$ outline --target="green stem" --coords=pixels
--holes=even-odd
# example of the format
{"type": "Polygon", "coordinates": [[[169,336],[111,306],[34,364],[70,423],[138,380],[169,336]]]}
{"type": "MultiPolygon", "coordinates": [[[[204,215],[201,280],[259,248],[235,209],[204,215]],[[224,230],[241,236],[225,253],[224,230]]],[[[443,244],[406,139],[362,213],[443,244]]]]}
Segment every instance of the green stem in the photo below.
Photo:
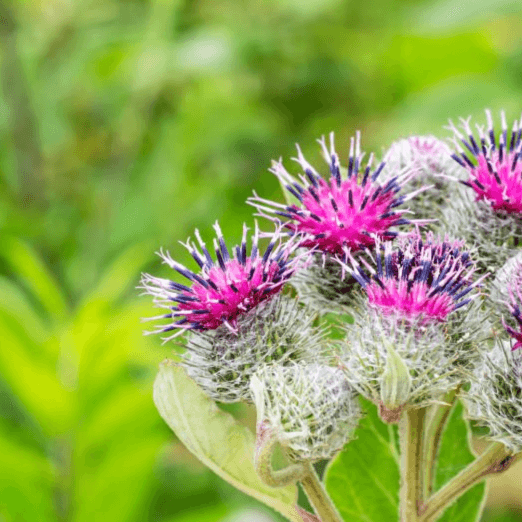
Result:
{"type": "Polygon", "coordinates": [[[447,393],[443,399],[444,405],[436,405],[432,407],[432,412],[427,421],[423,441],[423,448],[422,453],[424,456],[424,470],[421,477],[422,483],[422,493],[421,502],[424,502],[432,494],[436,468],[436,463],[443,433],[453,405],[460,387],[447,393]]]}
{"type": "Polygon", "coordinates": [[[311,463],[306,464],[307,471],[306,475],[300,479],[301,484],[309,500],[321,522],[344,522],[324,488],[311,463]]]}
{"type": "Polygon", "coordinates": [[[494,442],[476,459],[438,491],[422,506],[418,520],[420,522],[433,522],[441,515],[444,510],[477,483],[481,481],[488,475],[494,473],[500,473],[507,469],[513,462],[515,458],[504,445],[498,442],[494,442]]]}
{"type": "Polygon", "coordinates": [[[401,454],[401,479],[400,504],[401,522],[418,522],[418,511],[421,504],[421,495],[422,489],[421,484],[422,460],[422,442],[427,408],[412,408],[405,410],[399,423],[399,427],[401,454]]]}

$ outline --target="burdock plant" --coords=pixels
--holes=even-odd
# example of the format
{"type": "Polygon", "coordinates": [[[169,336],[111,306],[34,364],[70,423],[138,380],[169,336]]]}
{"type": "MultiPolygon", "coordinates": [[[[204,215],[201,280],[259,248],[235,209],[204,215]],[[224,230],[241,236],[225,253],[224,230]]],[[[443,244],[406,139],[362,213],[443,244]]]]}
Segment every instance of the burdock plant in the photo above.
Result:
{"type": "Polygon", "coordinates": [[[222,478],[294,521],[429,522],[439,520],[478,520],[483,508],[484,479],[509,467],[522,452],[522,257],[517,236],[522,216],[522,134],[517,120],[508,136],[504,114],[500,134],[496,136],[489,111],[487,131],[478,126],[478,138],[464,119],[460,131],[452,123],[453,147],[431,136],[396,141],[377,165],[361,151],[359,133],[350,141],[347,165],[342,164],[332,138],[318,140],[327,166],[324,170],[313,168],[298,147],[295,160],[300,171],[292,175],[279,160],[270,167],[286,191],[285,202],[270,201],[256,194],[249,201],[259,216],[275,223],[275,231],[243,228],[242,241],[235,247],[228,246],[216,222],[212,248],[208,248],[198,230],[185,244],[198,268],[189,269],[161,250],[160,257],[178,275],[172,279],[143,274],[141,287],[164,312],[154,318],[153,332],[181,345],[174,358],[161,364],[153,395],[160,413],[186,447],[222,478]],[[491,445],[477,457],[470,449],[468,417],[486,429],[491,445]],[[222,409],[221,403],[241,403],[243,411],[254,410],[258,419],[255,432],[222,409]],[[297,503],[297,484],[307,493],[313,513],[297,503]]]}

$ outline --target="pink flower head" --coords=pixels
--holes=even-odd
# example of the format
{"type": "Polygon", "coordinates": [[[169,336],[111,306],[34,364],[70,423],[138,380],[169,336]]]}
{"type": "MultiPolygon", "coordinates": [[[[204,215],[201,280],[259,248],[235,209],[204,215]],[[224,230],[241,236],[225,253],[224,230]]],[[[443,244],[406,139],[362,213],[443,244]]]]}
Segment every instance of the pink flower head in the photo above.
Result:
{"type": "Polygon", "coordinates": [[[511,133],[508,140],[507,127],[505,113],[501,112],[502,129],[497,142],[494,130],[491,112],[486,110],[488,126],[487,133],[483,127],[477,125],[480,144],[475,139],[468,120],[461,119],[462,126],[467,136],[466,138],[450,121],[450,127],[456,135],[454,141],[458,154],[451,155],[469,174],[468,180],[461,182],[476,191],[476,200],[486,200],[495,211],[518,214],[522,214],[522,164],[520,160],[522,156],[522,120],[514,122],[511,133]],[[460,146],[459,141],[465,146],[467,152],[460,146]]]}
{"type": "Polygon", "coordinates": [[[293,233],[302,233],[307,235],[301,246],[316,248],[324,253],[344,255],[346,248],[355,251],[374,245],[376,237],[386,240],[396,237],[398,233],[389,229],[393,227],[413,222],[402,216],[409,210],[396,208],[427,188],[426,186],[407,195],[398,195],[402,187],[412,176],[412,172],[399,172],[382,185],[376,182],[384,166],[383,161],[372,171],[373,153],[364,168],[362,164],[364,155],[360,150],[360,133],[357,131],[356,138],[351,139],[350,152],[346,178],[342,174],[338,155],[335,151],[333,133],[330,134],[330,148],[327,147],[324,137],[319,142],[322,148],[323,155],[330,169],[329,179],[324,178],[307,162],[297,145],[298,157],[293,159],[302,167],[304,174],[299,175],[299,181],[289,174],[280,161],[274,162],[270,171],[275,174],[291,194],[298,200],[299,204],[284,205],[260,198],[256,195],[248,201],[256,207],[262,216],[269,217],[266,213],[289,219],[285,226],[293,233]]]}
{"type": "Polygon", "coordinates": [[[522,295],[522,262],[518,261],[512,273],[512,281],[508,288],[509,300],[507,303],[509,310],[512,316],[516,321],[518,330],[510,326],[502,319],[504,327],[508,333],[516,342],[511,349],[515,350],[522,347],[522,315],[521,311],[522,295]]]}
{"type": "Polygon", "coordinates": [[[464,299],[483,279],[473,282],[474,265],[468,253],[462,250],[463,242],[436,238],[432,233],[428,233],[424,241],[418,231],[399,238],[396,248],[389,241],[383,245],[378,241],[376,247],[374,267],[361,257],[358,262],[351,256],[352,267],[343,264],[364,289],[373,308],[379,310],[385,315],[394,315],[410,319],[420,318],[422,325],[431,322],[445,322],[450,313],[468,304],[476,295],[464,299]]]}
{"type": "Polygon", "coordinates": [[[227,248],[218,223],[214,225],[218,237],[214,241],[214,247],[217,263],[211,256],[197,229],[195,233],[201,250],[189,239],[185,245],[200,268],[199,274],[190,270],[172,259],[168,253],[160,252],[163,261],[190,281],[190,286],[145,274],[142,279],[142,286],[148,294],[154,296],[156,304],[170,310],[167,314],[149,319],[174,319],[170,324],[158,326],[152,333],[178,331],[170,339],[177,336],[187,329],[202,331],[213,330],[224,324],[233,331],[237,331],[237,323],[241,316],[278,293],[293,273],[301,264],[301,257],[290,257],[299,244],[294,240],[283,242],[280,228],[276,230],[262,257],[258,250],[259,231],[256,225],[251,252],[247,254],[246,238],[248,229],[244,224],[242,243],[234,247],[232,256],[227,248]]]}

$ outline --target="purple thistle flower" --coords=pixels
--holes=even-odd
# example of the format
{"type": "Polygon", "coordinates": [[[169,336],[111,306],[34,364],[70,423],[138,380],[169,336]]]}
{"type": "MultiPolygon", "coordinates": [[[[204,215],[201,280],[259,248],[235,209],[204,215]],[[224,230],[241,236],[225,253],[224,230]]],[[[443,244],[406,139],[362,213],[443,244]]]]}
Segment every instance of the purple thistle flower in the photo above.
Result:
{"type": "Polygon", "coordinates": [[[351,139],[347,176],[343,179],[339,158],[334,148],[334,135],[330,133],[330,145],[328,149],[324,137],[319,141],[325,159],[330,168],[330,179],[323,178],[307,161],[297,145],[298,157],[292,159],[300,164],[304,172],[299,177],[299,181],[289,174],[280,161],[274,162],[270,170],[301,204],[284,205],[260,198],[256,195],[248,201],[257,208],[262,216],[272,219],[285,218],[289,220],[284,226],[293,233],[301,233],[306,235],[300,246],[316,248],[324,253],[344,255],[346,249],[357,251],[374,245],[376,237],[385,240],[393,239],[398,233],[389,229],[393,227],[414,222],[402,216],[410,210],[396,208],[428,188],[423,187],[406,195],[399,195],[401,188],[413,176],[412,172],[398,172],[381,185],[377,180],[385,165],[383,161],[372,171],[373,153],[364,168],[362,164],[364,155],[360,150],[360,133],[356,132],[356,137],[351,139]],[[265,213],[278,216],[273,218],[265,213]]]}
{"type": "Polygon", "coordinates": [[[501,319],[504,327],[507,332],[516,342],[513,346],[512,351],[522,347],[522,315],[521,311],[522,301],[522,262],[518,261],[513,268],[511,273],[512,281],[509,282],[507,289],[509,297],[509,301],[506,303],[510,313],[515,320],[516,321],[518,330],[512,327],[505,322],[504,318],[501,319]]]}
{"type": "Polygon", "coordinates": [[[479,285],[484,277],[474,282],[472,277],[475,270],[474,264],[467,252],[462,250],[463,242],[437,238],[431,232],[426,235],[426,241],[417,231],[406,236],[401,236],[395,248],[389,242],[382,245],[378,239],[373,268],[362,256],[358,262],[350,255],[352,267],[342,263],[365,290],[370,306],[388,316],[396,316],[409,319],[419,319],[420,323],[445,322],[450,313],[466,305],[479,294],[465,298],[475,287],[479,285]]]}
{"type": "Polygon", "coordinates": [[[487,131],[481,126],[477,125],[479,140],[475,139],[469,123],[470,117],[466,120],[461,119],[462,126],[467,136],[463,135],[453,124],[450,119],[450,128],[455,134],[454,141],[458,154],[452,154],[453,159],[469,173],[469,180],[460,182],[476,191],[476,200],[486,200],[494,210],[512,214],[522,214],[522,148],[522,119],[514,122],[510,136],[508,137],[505,113],[501,111],[501,131],[497,141],[495,134],[491,112],[486,109],[487,125],[487,131]],[[467,150],[462,149],[461,142],[467,150]]]}
{"type": "Polygon", "coordinates": [[[142,286],[148,294],[154,296],[156,305],[169,309],[169,313],[148,319],[174,319],[170,324],[158,326],[152,333],[178,331],[166,340],[172,339],[187,329],[201,331],[214,330],[223,324],[236,333],[238,319],[261,303],[268,300],[278,293],[291,276],[302,264],[301,257],[291,257],[298,245],[296,239],[284,242],[281,227],[277,228],[264,254],[260,255],[258,248],[259,231],[256,223],[251,252],[247,253],[246,239],[248,228],[244,224],[242,241],[239,246],[235,246],[231,254],[227,248],[217,221],[214,227],[218,238],[214,240],[215,262],[197,230],[195,232],[201,251],[190,239],[184,244],[200,268],[199,274],[172,260],[169,254],[162,251],[159,254],[165,263],[189,280],[189,286],[143,273],[142,286]]]}

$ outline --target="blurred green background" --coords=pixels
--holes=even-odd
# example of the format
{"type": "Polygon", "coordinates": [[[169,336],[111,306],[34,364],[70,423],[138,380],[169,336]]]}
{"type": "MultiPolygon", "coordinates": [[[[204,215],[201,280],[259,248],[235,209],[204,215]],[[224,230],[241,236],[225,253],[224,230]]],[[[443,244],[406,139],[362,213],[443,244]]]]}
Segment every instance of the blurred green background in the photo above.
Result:
{"type": "MultiPolygon", "coordinates": [[[[398,137],[427,132],[444,137],[446,119],[473,114],[483,120],[482,108],[505,109],[511,120],[522,110],[522,3],[511,0],[374,0],[370,2],[331,0],[83,0],[0,1],[0,521],[99,521],[218,522],[279,520],[266,509],[238,493],[199,464],[178,442],[161,420],[152,403],[152,382],[159,362],[173,351],[172,345],[162,346],[159,338],[143,338],[140,318],[155,314],[150,302],[135,289],[143,270],[170,276],[153,253],[163,245],[180,261],[191,263],[180,244],[197,226],[206,238],[212,237],[211,224],[218,218],[230,242],[239,240],[243,220],[252,225],[252,211],[244,202],[254,189],[267,198],[281,198],[276,181],[267,171],[271,158],[292,157],[296,140],[313,161],[320,161],[316,138],[334,129],[341,157],[346,156],[349,136],[361,128],[364,149],[379,152],[398,137]]],[[[514,469],[491,493],[485,521],[520,521],[521,471],[514,469]]]]}

